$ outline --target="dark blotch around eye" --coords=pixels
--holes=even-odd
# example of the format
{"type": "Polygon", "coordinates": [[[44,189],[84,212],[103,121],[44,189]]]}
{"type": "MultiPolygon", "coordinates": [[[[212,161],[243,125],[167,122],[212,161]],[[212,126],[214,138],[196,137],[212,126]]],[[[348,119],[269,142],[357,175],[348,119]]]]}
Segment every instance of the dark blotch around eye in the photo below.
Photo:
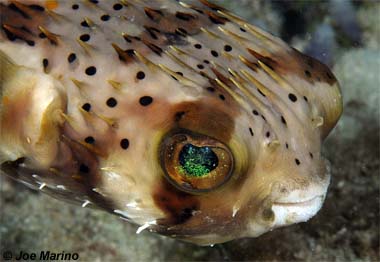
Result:
{"type": "Polygon", "coordinates": [[[73,10],[75,10],[79,9],[79,5],[77,4],[73,4],[72,7],[73,10]]]}
{"type": "Polygon", "coordinates": [[[288,96],[288,97],[292,102],[296,102],[297,101],[297,97],[293,94],[291,92],[288,96]]]}
{"type": "Polygon", "coordinates": [[[121,140],[120,143],[121,148],[125,150],[128,149],[129,145],[129,140],[126,138],[125,138],[121,140]]]}
{"type": "Polygon", "coordinates": [[[139,99],[139,103],[143,106],[147,106],[151,104],[153,102],[153,98],[149,96],[144,96],[139,99]]]}

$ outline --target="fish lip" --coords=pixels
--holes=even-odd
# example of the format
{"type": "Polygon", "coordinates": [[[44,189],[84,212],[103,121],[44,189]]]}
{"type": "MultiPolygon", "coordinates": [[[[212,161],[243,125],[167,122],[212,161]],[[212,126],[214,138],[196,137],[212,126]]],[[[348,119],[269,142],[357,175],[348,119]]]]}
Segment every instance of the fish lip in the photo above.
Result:
{"type": "Polygon", "coordinates": [[[293,207],[297,206],[298,207],[313,205],[316,201],[323,200],[325,196],[324,194],[319,194],[321,195],[317,195],[310,198],[304,199],[297,201],[292,202],[288,202],[274,201],[272,205],[274,206],[293,207]]]}

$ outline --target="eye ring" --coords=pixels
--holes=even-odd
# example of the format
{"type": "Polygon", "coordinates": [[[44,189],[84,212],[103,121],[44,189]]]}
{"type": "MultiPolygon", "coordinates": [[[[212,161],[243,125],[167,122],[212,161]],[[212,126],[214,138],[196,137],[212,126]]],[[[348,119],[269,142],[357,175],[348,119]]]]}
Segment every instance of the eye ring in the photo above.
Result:
{"type": "Polygon", "coordinates": [[[226,145],[215,139],[205,135],[192,133],[186,130],[181,131],[170,135],[165,138],[161,144],[160,149],[160,160],[166,179],[173,185],[180,190],[190,193],[199,193],[208,192],[216,189],[223,185],[230,179],[233,172],[234,165],[234,161],[232,153],[226,145]]]}

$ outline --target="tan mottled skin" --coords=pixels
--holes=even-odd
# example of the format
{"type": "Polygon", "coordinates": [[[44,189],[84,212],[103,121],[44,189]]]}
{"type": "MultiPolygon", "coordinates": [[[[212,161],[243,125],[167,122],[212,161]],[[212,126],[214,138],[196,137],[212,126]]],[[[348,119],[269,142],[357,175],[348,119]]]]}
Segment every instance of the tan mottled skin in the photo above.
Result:
{"type": "Polygon", "coordinates": [[[174,1],[99,1],[98,5],[87,1],[50,1],[46,7],[41,1],[2,1],[0,5],[2,26],[0,30],[1,93],[0,118],[0,162],[2,172],[33,187],[59,198],[85,206],[101,208],[121,216],[139,225],[146,225],[149,230],[204,245],[222,242],[241,237],[257,236],[276,227],[307,220],[317,212],[323,201],[330,177],[326,162],[320,154],[321,143],[339,119],[342,109],[340,90],[335,78],[327,67],[289,47],[279,39],[251,25],[221,8],[205,1],[191,1],[191,5],[181,5],[174,1]],[[189,193],[169,183],[161,164],[160,148],[163,138],[184,130],[207,136],[226,145],[233,156],[233,172],[230,179],[219,188],[203,193],[189,193]],[[296,214],[282,206],[305,201],[305,209],[296,214]],[[138,102],[142,96],[152,96],[153,102],[145,107],[138,102]],[[117,100],[116,107],[110,107],[105,103],[111,96],[117,100]],[[88,76],[85,72],[89,66],[96,66],[96,74],[88,76]],[[121,149],[120,140],[128,138],[129,148],[121,149]],[[91,38],[85,43],[78,39],[83,34],[89,34],[91,38]],[[113,2],[122,4],[122,10],[113,10],[113,2]],[[92,145],[84,141],[90,135],[96,140],[92,145]],[[145,78],[139,80],[136,74],[140,71],[145,72],[145,78]],[[104,22],[99,18],[106,13],[111,19],[104,22]],[[76,59],[70,63],[67,56],[76,53],[76,59]],[[88,112],[81,107],[86,103],[92,104],[88,112]],[[224,51],[224,45],[231,45],[232,51],[224,51]],[[79,9],[73,11],[72,4],[79,4],[79,9]],[[318,197],[308,208],[309,199],[318,197]],[[297,101],[291,101],[290,94],[296,97],[297,101]],[[211,50],[217,51],[218,56],[212,55],[211,50]],[[277,208],[289,212],[284,215],[277,208]],[[80,24],[87,21],[88,28],[80,24]],[[49,62],[43,66],[43,59],[49,62]]]}

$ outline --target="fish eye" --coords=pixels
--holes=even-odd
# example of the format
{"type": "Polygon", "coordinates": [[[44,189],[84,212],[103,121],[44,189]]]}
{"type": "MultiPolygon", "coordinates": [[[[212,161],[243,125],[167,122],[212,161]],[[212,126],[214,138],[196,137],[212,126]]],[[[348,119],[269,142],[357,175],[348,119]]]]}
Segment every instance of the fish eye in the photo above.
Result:
{"type": "Polygon", "coordinates": [[[227,146],[217,140],[205,135],[195,134],[188,132],[182,132],[166,137],[163,141],[160,147],[160,157],[162,167],[164,171],[165,175],[169,182],[179,189],[191,193],[198,193],[211,191],[221,186],[230,179],[233,169],[233,157],[231,152],[227,146]]]}

